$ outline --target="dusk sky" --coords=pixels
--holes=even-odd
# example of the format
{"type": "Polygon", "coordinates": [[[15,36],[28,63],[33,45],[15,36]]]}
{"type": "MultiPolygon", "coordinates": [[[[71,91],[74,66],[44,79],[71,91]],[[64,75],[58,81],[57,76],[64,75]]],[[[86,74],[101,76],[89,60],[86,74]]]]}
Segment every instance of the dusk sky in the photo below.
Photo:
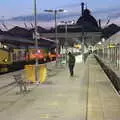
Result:
{"type": "MultiPolygon", "coordinates": [[[[109,17],[110,19],[110,23],[114,23],[120,25],[120,0],[36,0],[37,2],[37,12],[40,13],[44,13],[44,10],[47,9],[57,9],[62,8],[66,10],[67,10],[67,14],[71,15],[71,17],[67,18],[67,17],[63,19],[67,20],[65,19],[70,20],[72,19],[77,20],[78,18],[81,14],[81,9],[80,5],[82,1],[83,2],[86,4],[87,4],[88,9],[90,9],[91,10],[93,15],[97,20],[100,19],[102,20],[103,26],[109,17]],[[75,16],[75,17],[72,16],[76,15],[75,16]]],[[[3,17],[4,15],[4,19],[12,18],[13,17],[23,16],[33,15],[34,1],[35,0],[0,0],[0,19],[3,19],[2,15],[3,17]]],[[[13,24],[15,25],[15,23],[20,25],[21,23],[23,26],[23,22],[19,23],[17,23],[14,21],[12,25],[10,22],[10,24],[8,22],[5,24],[9,24],[9,25],[7,26],[13,27],[13,24]]],[[[47,24],[46,23],[45,21],[41,21],[43,26],[47,24]]],[[[49,22],[48,23],[51,27],[51,23],[49,22]]],[[[54,21],[51,22],[54,23],[54,21]]],[[[62,17],[61,19],[63,20],[62,17]]]]}
{"type": "MultiPolygon", "coordinates": [[[[93,11],[111,8],[116,8],[120,7],[120,0],[37,0],[37,6],[38,12],[42,12],[45,9],[49,9],[66,8],[66,9],[69,8],[75,7],[74,8],[79,6],[81,2],[83,2],[87,3],[88,7],[93,11]]],[[[0,0],[0,16],[5,16],[5,18],[19,16],[24,15],[28,15],[32,14],[33,10],[33,1],[35,0],[0,0]]]]}

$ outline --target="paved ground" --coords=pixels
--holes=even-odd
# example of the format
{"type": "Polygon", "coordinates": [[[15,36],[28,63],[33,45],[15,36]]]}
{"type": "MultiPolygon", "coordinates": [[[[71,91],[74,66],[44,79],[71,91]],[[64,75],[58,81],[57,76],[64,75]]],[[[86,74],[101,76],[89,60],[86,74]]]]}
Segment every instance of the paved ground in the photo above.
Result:
{"type": "Polygon", "coordinates": [[[88,120],[120,120],[120,97],[116,91],[108,78],[102,69],[98,64],[95,59],[96,58],[90,57],[88,62],[89,66],[89,80],[88,97],[88,120]]]}
{"type": "Polygon", "coordinates": [[[96,61],[93,56],[89,56],[89,57],[86,64],[81,63],[81,56],[77,57],[77,62],[75,68],[75,76],[70,78],[69,73],[67,67],[57,69],[57,71],[53,76],[49,77],[46,83],[47,84],[42,84],[38,86],[34,85],[32,87],[28,87],[32,90],[29,93],[25,94],[18,94],[16,95],[17,88],[15,86],[8,89],[8,92],[3,93],[5,92],[0,90],[1,95],[0,98],[0,119],[3,120],[45,120],[43,119],[50,120],[104,120],[119,120],[120,116],[120,98],[113,88],[113,87],[109,80],[102,70],[101,68],[96,61]]]}

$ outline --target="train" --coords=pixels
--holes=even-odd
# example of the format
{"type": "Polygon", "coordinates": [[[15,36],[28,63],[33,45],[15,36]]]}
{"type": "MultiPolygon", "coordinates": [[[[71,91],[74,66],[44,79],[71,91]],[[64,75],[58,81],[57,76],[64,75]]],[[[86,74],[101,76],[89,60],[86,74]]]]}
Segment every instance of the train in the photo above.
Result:
{"type": "Polygon", "coordinates": [[[102,41],[103,42],[98,42],[100,43],[96,44],[96,50],[94,51],[96,55],[103,59],[104,61],[108,61],[106,62],[114,66],[119,70],[120,70],[120,31],[118,32],[107,39],[102,41]]]}
{"type": "Polygon", "coordinates": [[[0,73],[2,73],[11,72],[16,70],[23,69],[24,67],[24,65],[29,64],[35,64],[35,59],[37,58],[39,62],[39,64],[45,63],[51,61],[56,60],[56,55],[57,57],[55,50],[55,48],[50,48],[52,49],[46,48],[38,48],[37,52],[36,49],[33,47],[26,48],[24,47],[8,47],[10,46],[0,44],[0,73]]]}
{"type": "Polygon", "coordinates": [[[100,64],[104,71],[107,75],[111,81],[114,87],[118,93],[119,95],[120,93],[120,75],[119,77],[120,73],[120,32],[117,32],[117,33],[113,35],[107,39],[104,39],[104,37],[100,43],[96,45],[96,50],[93,52],[95,52],[95,56],[97,60],[100,64]]]}

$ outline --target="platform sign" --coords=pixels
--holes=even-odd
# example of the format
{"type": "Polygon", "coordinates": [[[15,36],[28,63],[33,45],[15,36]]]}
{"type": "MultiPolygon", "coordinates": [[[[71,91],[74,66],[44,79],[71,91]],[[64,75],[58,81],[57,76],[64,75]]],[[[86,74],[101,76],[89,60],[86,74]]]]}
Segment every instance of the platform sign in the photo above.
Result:
{"type": "Polygon", "coordinates": [[[115,48],[116,46],[116,45],[112,43],[113,44],[110,44],[106,47],[109,48],[115,48]]]}
{"type": "Polygon", "coordinates": [[[36,39],[40,39],[40,35],[37,31],[36,35],[33,31],[33,39],[38,38],[36,39]]]}

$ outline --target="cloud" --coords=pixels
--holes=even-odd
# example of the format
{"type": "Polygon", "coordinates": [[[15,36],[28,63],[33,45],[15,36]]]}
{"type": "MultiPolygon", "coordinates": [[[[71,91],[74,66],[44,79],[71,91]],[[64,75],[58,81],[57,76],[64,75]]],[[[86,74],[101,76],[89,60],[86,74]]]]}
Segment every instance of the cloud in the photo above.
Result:
{"type": "MultiPolygon", "coordinates": [[[[90,7],[91,14],[97,19],[95,20],[101,19],[103,25],[105,25],[105,23],[106,23],[108,19],[110,19],[110,23],[108,24],[114,23],[120,25],[120,7],[115,6],[117,7],[105,8],[99,8],[92,10],[90,7]]],[[[63,10],[64,9],[68,12],[62,13],[60,15],[60,12],[57,16],[57,21],[59,25],[60,21],[65,20],[73,20],[73,18],[76,22],[77,20],[81,15],[81,9],[80,4],[72,4],[74,5],[63,6],[63,10]]],[[[54,14],[46,13],[43,12],[38,15],[38,21],[39,25],[44,26],[42,27],[47,27],[49,28],[54,26],[54,14]]],[[[33,22],[34,18],[32,15],[27,15],[29,16],[19,16],[11,19],[10,21],[14,21],[12,22],[11,22],[13,27],[13,23],[15,25],[19,25],[24,26],[24,20],[26,20],[26,22],[28,25],[29,26],[31,21],[32,22],[33,22]]],[[[89,7],[88,8],[89,10],[89,7]]],[[[9,20],[8,21],[9,23],[9,20]]]]}
{"type": "MultiPolygon", "coordinates": [[[[101,19],[103,23],[103,24],[107,22],[108,19],[110,19],[110,24],[111,22],[119,25],[120,25],[120,7],[114,6],[116,7],[106,8],[99,8],[93,9],[95,10],[90,9],[91,13],[96,19],[96,20],[101,19]]],[[[72,5],[74,6],[70,5],[72,6],[67,6],[67,8],[69,12],[68,11],[69,16],[76,16],[77,19],[81,14],[81,12],[80,5],[72,5]]]]}

